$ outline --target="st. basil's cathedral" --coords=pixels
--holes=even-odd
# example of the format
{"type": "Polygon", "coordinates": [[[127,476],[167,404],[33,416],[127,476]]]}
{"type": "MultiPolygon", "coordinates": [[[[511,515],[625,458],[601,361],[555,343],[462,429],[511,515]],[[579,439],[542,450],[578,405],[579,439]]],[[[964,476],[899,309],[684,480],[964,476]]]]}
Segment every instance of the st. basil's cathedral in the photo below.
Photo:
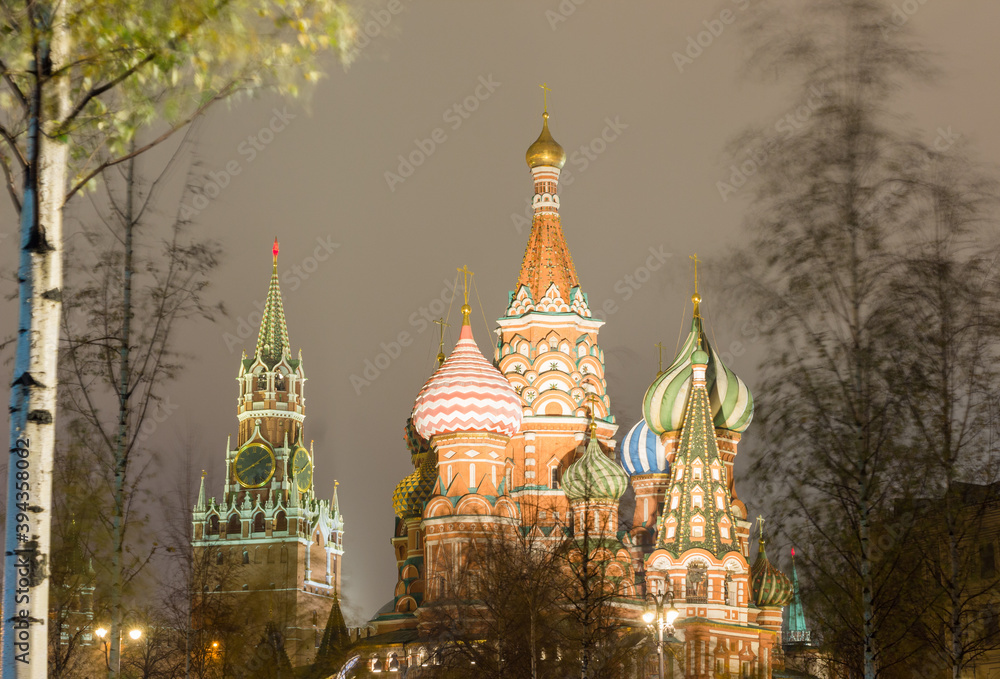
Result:
{"type": "MultiPolygon", "coordinates": [[[[721,675],[769,677],[783,669],[783,608],[792,602],[796,640],[808,639],[796,586],[767,560],[763,539],[752,567],[749,561],[752,523],[745,503],[736,494],[733,469],[739,443],[753,416],[754,400],[747,386],[721,359],[708,340],[696,290],[689,333],[671,364],[657,374],[641,401],[642,418],[617,441],[598,333],[604,322],[593,316],[562,230],[558,184],[567,155],[551,135],[545,111],[541,133],[525,154],[533,182],[533,220],[519,275],[498,328],[492,361],[484,356],[472,333],[467,285],[459,340],[449,355],[439,354],[437,367],[417,395],[403,432],[414,471],[399,482],[391,499],[396,518],[391,543],[399,574],[390,600],[369,624],[373,631],[358,644],[362,673],[405,671],[433,661],[434,641],[427,636],[426,613],[454,589],[468,559],[462,552],[475,542],[513,530],[519,535],[594,539],[616,588],[616,616],[640,629],[648,595],[670,593],[677,614],[671,676],[699,679],[721,675]],[[621,500],[631,485],[635,497],[631,515],[620,515],[621,500]]],[[[255,354],[239,362],[238,445],[225,451],[227,478],[222,500],[205,500],[203,487],[194,512],[194,547],[219,559],[252,564],[256,582],[243,585],[283,611],[295,664],[306,663],[327,617],[338,619],[344,524],[335,492],[332,502],[316,498],[312,485],[312,450],[304,444],[305,379],[301,357],[291,358],[277,275],[275,266],[255,354]],[[277,588],[273,576],[280,565],[285,581],[277,588]]],[[[624,676],[655,676],[656,662],[623,668],[624,676]]]]}

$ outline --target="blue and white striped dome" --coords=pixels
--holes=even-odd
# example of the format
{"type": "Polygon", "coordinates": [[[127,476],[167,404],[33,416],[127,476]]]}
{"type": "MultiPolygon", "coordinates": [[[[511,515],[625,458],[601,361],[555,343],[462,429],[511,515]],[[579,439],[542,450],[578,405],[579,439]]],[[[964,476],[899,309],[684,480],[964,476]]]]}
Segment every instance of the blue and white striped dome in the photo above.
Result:
{"type": "Polygon", "coordinates": [[[641,419],[623,438],[620,450],[622,465],[630,476],[635,475],[659,473],[669,473],[669,467],[666,459],[664,446],[657,435],[650,430],[645,419],[641,419]]]}

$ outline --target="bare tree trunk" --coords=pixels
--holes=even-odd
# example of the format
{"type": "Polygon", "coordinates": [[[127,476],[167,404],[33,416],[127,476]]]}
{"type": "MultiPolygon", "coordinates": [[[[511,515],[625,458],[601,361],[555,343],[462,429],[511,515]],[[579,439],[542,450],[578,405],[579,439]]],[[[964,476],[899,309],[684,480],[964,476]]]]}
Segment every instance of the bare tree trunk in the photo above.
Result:
{"type": "Polygon", "coordinates": [[[134,195],[136,190],[134,158],[128,161],[126,181],[126,199],[122,220],[125,231],[124,238],[122,321],[119,354],[118,421],[114,457],[114,488],[112,530],[112,575],[111,602],[112,612],[109,675],[112,679],[118,675],[121,647],[121,631],[123,620],[122,601],[124,528],[123,524],[125,496],[124,491],[128,464],[130,392],[129,381],[129,353],[131,340],[133,235],[136,224],[134,209],[134,195]]]}
{"type": "Polygon", "coordinates": [[[46,122],[51,116],[59,120],[69,109],[69,84],[67,78],[51,79],[51,72],[63,64],[68,50],[68,32],[65,23],[69,3],[56,3],[52,6],[34,5],[28,11],[35,35],[46,35],[45,25],[51,24],[51,42],[36,40],[31,77],[28,153],[20,224],[19,311],[17,345],[10,405],[10,446],[4,564],[3,679],[44,679],[47,675],[48,603],[48,564],[50,549],[52,470],[54,458],[58,346],[62,288],[62,210],[66,189],[67,145],[46,135],[46,122]]]}

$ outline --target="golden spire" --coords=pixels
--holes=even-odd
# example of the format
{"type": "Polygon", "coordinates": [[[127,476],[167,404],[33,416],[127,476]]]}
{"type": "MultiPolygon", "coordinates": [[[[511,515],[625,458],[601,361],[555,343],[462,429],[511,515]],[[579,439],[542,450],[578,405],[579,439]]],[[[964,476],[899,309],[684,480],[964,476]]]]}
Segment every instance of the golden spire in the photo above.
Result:
{"type": "Polygon", "coordinates": [[[659,342],[654,345],[658,350],[658,369],[657,376],[661,375],[663,373],[662,362],[662,352],[664,347],[662,343],[663,342],[659,342]]]}
{"type": "Polygon", "coordinates": [[[692,300],[694,307],[694,317],[700,318],[700,303],[702,299],[698,291],[698,265],[701,260],[698,257],[696,253],[688,257],[694,262],[694,282],[695,288],[692,300]]]}
{"type": "Polygon", "coordinates": [[[464,303],[461,309],[463,316],[463,326],[467,326],[470,325],[470,318],[471,308],[468,303],[469,301],[469,277],[475,274],[470,271],[466,265],[461,268],[457,269],[459,273],[463,274],[464,303]]]}
{"type": "Polygon", "coordinates": [[[756,520],[756,522],[758,525],[759,540],[762,545],[764,544],[764,534],[763,525],[765,521],[762,515],[759,515],[756,520]]]}
{"type": "Polygon", "coordinates": [[[440,326],[440,333],[439,352],[437,356],[437,359],[439,367],[442,365],[446,358],[443,350],[444,342],[444,328],[450,326],[450,324],[446,323],[443,318],[439,318],[432,321],[440,326]]]}
{"type": "Polygon", "coordinates": [[[541,89],[543,89],[543,115],[547,116],[547,93],[552,90],[547,86],[547,83],[542,83],[540,86],[541,89]]]}

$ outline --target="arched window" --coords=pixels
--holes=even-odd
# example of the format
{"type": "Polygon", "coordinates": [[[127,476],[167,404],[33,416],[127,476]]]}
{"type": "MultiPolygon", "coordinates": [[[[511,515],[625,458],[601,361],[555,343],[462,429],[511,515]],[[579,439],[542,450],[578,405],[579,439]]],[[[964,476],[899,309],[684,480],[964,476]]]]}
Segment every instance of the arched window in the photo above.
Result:
{"type": "Polygon", "coordinates": [[[266,391],[267,387],[267,378],[265,374],[260,374],[257,379],[257,390],[262,391],[266,391]]]}
{"type": "Polygon", "coordinates": [[[274,563],[274,553],[273,548],[269,546],[267,549],[267,563],[272,564],[274,563]]]}
{"type": "Polygon", "coordinates": [[[278,374],[275,379],[275,391],[285,391],[286,387],[286,379],[284,375],[278,374]]]}
{"type": "Polygon", "coordinates": [[[277,531],[288,531],[288,526],[287,517],[284,511],[279,511],[275,519],[274,530],[277,531]]]}
{"type": "Polygon", "coordinates": [[[280,557],[280,562],[283,563],[287,563],[288,559],[288,548],[283,546],[281,550],[280,557]]]}
{"type": "Polygon", "coordinates": [[[222,565],[224,561],[223,553],[221,550],[217,552],[216,559],[216,564],[218,565],[222,565]]]}
{"type": "Polygon", "coordinates": [[[209,516],[208,529],[208,535],[218,535],[220,531],[220,524],[218,515],[214,514],[209,516]]]}
{"type": "Polygon", "coordinates": [[[242,555],[242,563],[245,565],[250,563],[249,553],[247,550],[243,550],[242,555]]]}
{"type": "Polygon", "coordinates": [[[555,489],[559,489],[561,481],[561,468],[557,465],[550,468],[550,488],[555,489]]]}
{"type": "Polygon", "coordinates": [[[253,533],[261,533],[265,532],[265,521],[263,512],[259,512],[254,516],[253,523],[253,533]]]}
{"type": "Polygon", "coordinates": [[[229,518],[227,525],[227,536],[232,537],[241,536],[241,522],[238,514],[234,513],[229,518]]]}

